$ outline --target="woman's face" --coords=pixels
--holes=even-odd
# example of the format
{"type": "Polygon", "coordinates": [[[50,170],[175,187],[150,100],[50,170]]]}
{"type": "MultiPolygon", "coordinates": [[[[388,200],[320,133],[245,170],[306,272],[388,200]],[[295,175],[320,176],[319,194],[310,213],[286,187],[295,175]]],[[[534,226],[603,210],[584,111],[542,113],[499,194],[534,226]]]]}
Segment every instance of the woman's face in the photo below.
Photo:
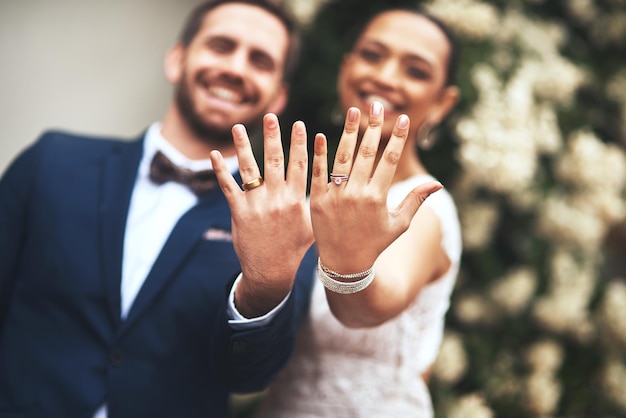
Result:
{"type": "MultiPolygon", "coordinates": [[[[446,36],[436,25],[423,16],[405,11],[388,11],[375,17],[360,35],[353,49],[345,58],[340,69],[338,81],[338,94],[343,109],[353,106],[360,108],[363,115],[368,115],[370,104],[376,100],[383,104],[385,111],[385,123],[383,127],[383,139],[389,138],[396,119],[402,113],[408,114],[411,121],[411,133],[415,131],[426,118],[435,123],[439,123],[454,104],[445,99],[446,95],[445,81],[447,64],[450,51],[450,45],[446,36]]],[[[367,125],[367,117],[361,119],[361,133],[367,125]]]]}

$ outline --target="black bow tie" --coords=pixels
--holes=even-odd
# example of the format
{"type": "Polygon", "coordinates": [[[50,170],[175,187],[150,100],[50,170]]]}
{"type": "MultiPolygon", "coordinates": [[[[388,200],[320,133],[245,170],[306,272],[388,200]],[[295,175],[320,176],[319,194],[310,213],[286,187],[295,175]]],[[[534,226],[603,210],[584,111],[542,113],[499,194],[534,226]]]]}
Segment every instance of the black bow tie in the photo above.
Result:
{"type": "Polygon", "coordinates": [[[218,185],[216,176],[213,170],[194,171],[187,169],[178,167],[173,163],[162,153],[159,150],[155,155],[151,163],[150,170],[150,180],[159,185],[172,181],[188,186],[197,196],[201,196],[218,185]]]}

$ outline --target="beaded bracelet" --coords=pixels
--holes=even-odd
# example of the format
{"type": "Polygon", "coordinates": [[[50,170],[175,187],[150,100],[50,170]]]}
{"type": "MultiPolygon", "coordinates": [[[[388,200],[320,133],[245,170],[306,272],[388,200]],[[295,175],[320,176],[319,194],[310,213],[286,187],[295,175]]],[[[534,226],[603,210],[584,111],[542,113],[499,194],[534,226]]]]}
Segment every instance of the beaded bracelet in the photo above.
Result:
{"type": "Polygon", "coordinates": [[[320,258],[318,258],[318,274],[320,281],[326,289],[341,294],[351,294],[359,292],[368,287],[372,282],[375,276],[375,270],[373,266],[363,272],[351,274],[340,274],[329,269],[322,264],[320,258]],[[359,280],[352,282],[346,282],[338,281],[331,277],[331,275],[343,279],[361,278],[359,280]]]}

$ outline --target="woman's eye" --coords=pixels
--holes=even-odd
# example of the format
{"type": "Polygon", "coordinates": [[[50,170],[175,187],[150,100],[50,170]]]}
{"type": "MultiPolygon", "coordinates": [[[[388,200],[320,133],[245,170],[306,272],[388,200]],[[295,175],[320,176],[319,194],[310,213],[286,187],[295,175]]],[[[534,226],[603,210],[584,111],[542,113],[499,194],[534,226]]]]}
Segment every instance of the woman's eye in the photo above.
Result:
{"type": "Polygon", "coordinates": [[[408,67],[407,72],[410,77],[424,80],[429,78],[430,77],[428,73],[422,69],[417,67],[408,67]]]}
{"type": "Polygon", "coordinates": [[[375,62],[379,60],[381,56],[380,54],[374,51],[368,50],[359,50],[358,55],[363,59],[370,62],[375,62]]]}

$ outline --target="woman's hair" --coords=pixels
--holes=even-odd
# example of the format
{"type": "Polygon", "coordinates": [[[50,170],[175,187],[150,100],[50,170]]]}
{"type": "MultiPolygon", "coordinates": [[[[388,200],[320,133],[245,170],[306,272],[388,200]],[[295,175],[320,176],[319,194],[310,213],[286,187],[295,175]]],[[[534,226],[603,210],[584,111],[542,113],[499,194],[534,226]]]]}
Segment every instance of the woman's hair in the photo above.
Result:
{"type": "Polygon", "coordinates": [[[373,20],[383,13],[397,11],[401,11],[415,14],[425,18],[434,24],[442,31],[449,43],[449,53],[446,68],[445,86],[455,85],[457,81],[456,74],[460,55],[459,46],[450,28],[441,20],[420,6],[408,7],[402,7],[398,6],[379,10],[371,15],[363,24],[355,27],[348,34],[349,45],[353,46],[366,28],[373,20]]]}
{"type": "Polygon", "coordinates": [[[191,11],[186,20],[179,37],[179,42],[185,47],[189,46],[199,31],[206,15],[212,10],[219,6],[226,4],[240,3],[259,7],[279,19],[284,26],[288,34],[288,47],[285,59],[285,64],[283,74],[283,80],[289,80],[293,74],[296,66],[300,50],[300,34],[296,23],[294,19],[286,9],[269,0],[208,0],[198,5],[191,11]]]}

